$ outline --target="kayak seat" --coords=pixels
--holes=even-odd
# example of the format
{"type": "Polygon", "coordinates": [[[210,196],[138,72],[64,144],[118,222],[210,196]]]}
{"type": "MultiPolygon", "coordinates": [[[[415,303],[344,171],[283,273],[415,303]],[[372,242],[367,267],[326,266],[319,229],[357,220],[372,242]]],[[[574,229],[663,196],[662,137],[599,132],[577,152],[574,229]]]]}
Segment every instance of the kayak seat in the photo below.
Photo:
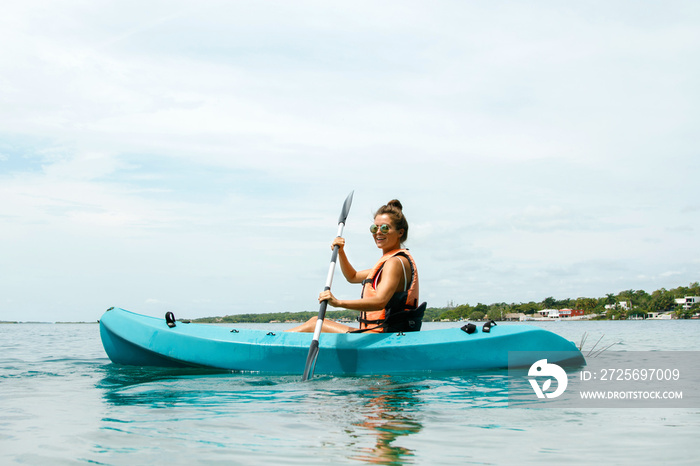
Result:
{"type": "Polygon", "coordinates": [[[426,301],[414,309],[410,309],[394,312],[389,311],[388,315],[384,324],[385,328],[385,332],[409,332],[418,331],[421,329],[423,316],[427,306],[426,301]]]}

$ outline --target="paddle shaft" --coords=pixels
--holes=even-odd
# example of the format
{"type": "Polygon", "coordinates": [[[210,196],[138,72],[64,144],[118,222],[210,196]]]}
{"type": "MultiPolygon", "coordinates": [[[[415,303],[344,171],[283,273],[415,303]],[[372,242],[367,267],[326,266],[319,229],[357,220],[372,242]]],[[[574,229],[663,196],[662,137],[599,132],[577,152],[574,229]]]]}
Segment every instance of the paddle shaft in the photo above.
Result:
{"type": "MultiPolygon", "coordinates": [[[[336,266],[339,247],[338,245],[334,246],[328,272],[324,291],[330,290],[332,283],[336,266]]],[[[316,324],[313,339],[318,340],[319,339],[327,306],[327,301],[323,301],[320,306],[317,323],[316,324]]],[[[338,237],[341,237],[343,232],[344,224],[339,224],[338,237]]]]}
{"type": "MultiPolygon", "coordinates": [[[[315,365],[319,350],[319,342],[328,303],[325,299],[320,305],[312,341],[310,346],[302,379],[303,382],[313,376],[315,365]]],[[[337,237],[341,237],[345,224],[346,219],[352,202],[353,192],[351,192],[346,199],[339,218],[337,237]]],[[[339,247],[337,244],[333,249],[325,286],[324,291],[330,290],[332,283],[338,255],[339,247]]]]}
{"type": "MultiPolygon", "coordinates": [[[[319,350],[319,340],[328,304],[328,300],[324,300],[320,305],[312,341],[309,351],[303,376],[301,381],[305,381],[313,376],[316,360],[319,350]]],[[[339,248],[337,244],[333,249],[325,286],[324,291],[330,290],[332,284],[339,248]]],[[[340,222],[337,237],[342,236],[344,224],[340,222]]]]}

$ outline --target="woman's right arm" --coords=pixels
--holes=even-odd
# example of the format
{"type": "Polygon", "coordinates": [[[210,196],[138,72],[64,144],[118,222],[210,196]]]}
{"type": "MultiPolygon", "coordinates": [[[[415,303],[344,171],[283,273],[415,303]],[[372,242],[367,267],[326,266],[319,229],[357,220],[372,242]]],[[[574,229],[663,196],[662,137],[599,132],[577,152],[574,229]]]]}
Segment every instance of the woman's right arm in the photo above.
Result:
{"type": "Polygon", "coordinates": [[[360,283],[366,278],[371,270],[356,271],[352,265],[349,262],[344,250],[345,240],[341,237],[336,237],[333,241],[331,247],[335,247],[337,245],[339,248],[338,254],[341,270],[347,281],[351,283],[360,283]]]}

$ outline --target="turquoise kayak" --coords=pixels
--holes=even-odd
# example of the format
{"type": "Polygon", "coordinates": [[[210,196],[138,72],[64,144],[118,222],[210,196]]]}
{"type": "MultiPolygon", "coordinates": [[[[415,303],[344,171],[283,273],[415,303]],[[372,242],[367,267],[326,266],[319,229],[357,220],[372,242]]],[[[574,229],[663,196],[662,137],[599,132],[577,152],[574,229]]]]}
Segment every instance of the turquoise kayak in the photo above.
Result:
{"type": "MultiPolygon", "coordinates": [[[[533,352],[547,352],[550,362],[562,365],[585,365],[585,360],[574,343],[539,327],[527,325],[496,325],[487,333],[480,327],[470,334],[459,328],[439,329],[405,333],[359,334],[321,334],[320,349],[315,369],[316,374],[350,375],[410,373],[432,371],[475,370],[508,368],[510,354],[510,366],[528,366],[541,358],[533,352]]],[[[125,365],[170,367],[196,367],[248,372],[279,374],[302,374],[313,334],[236,328],[216,325],[177,322],[171,328],[165,319],[136,314],[120,308],[111,308],[100,318],[100,333],[105,352],[114,363],[125,365]]]]}

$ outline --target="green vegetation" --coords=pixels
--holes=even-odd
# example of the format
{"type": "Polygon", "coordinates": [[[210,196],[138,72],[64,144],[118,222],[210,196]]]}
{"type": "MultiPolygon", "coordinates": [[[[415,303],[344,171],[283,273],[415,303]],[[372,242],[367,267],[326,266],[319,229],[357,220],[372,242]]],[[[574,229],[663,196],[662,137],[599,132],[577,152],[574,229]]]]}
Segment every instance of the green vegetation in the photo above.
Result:
{"type": "MultiPolygon", "coordinates": [[[[300,312],[279,312],[269,313],[228,315],[223,317],[210,317],[195,319],[191,321],[195,323],[259,323],[282,322],[303,322],[318,314],[318,311],[304,311],[300,312]]],[[[336,320],[340,320],[355,321],[358,315],[357,311],[345,310],[340,310],[336,311],[327,311],[326,316],[331,319],[336,320]]]]}
{"type": "MultiPolygon", "coordinates": [[[[488,305],[479,303],[475,306],[465,304],[440,308],[427,308],[424,317],[425,322],[435,321],[478,320],[486,318],[494,320],[505,320],[507,314],[518,314],[532,315],[543,309],[562,309],[567,308],[583,310],[585,314],[597,314],[599,319],[623,320],[637,316],[643,317],[647,312],[674,312],[675,317],[687,319],[700,311],[700,305],[696,304],[688,310],[676,306],[675,299],[690,296],[700,296],[700,284],[695,282],[686,287],[680,287],[669,290],[662,288],[650,294],[642,290],[626,290],[616,294],[611,293],[601,298],[582,298],[557,300],[552,297],[547,297],[541,302],[517,303],[496,303],[488,305]]],[[[280,312],[260,314],[244,314],[194,319],[193,322],[210,323],[244,323],[295,322],[303,322],[316,315],[317,311],[306,311],[302,312],[280,312]]],[[[355,322],[358,314],[356,310],[327,311],[326,317],[335,320],[355,322]]]]}

